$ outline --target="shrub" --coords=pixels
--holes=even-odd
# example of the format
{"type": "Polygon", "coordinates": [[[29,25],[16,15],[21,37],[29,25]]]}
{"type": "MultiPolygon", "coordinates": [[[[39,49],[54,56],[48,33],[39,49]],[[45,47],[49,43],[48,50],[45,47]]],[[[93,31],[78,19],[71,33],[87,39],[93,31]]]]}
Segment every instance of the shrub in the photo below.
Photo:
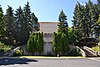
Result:
{"type": "Polygon", "coordinates": [[[11,49],[11,46],[7,45],[3,44],[5,43],[0,42],[0,52],[4,52],[11,49]]]}
{"type": "Polygon", "coordinates": [[[23,55],[23,51],[21,50],[16,50],[16,52],[12,55],[15,56],[22,56],[23,55]]]}
{"type": "Polygon", "coordinates": [[[4,49],[0,49],[0,52],[4,52],[4,49]]]}
{"type": "Polygon", "coordinates": [[[79,49],[77,48],[75,48],[71,50],[68,54],[68,56],[82,56],[82,55],[79,49]]]}

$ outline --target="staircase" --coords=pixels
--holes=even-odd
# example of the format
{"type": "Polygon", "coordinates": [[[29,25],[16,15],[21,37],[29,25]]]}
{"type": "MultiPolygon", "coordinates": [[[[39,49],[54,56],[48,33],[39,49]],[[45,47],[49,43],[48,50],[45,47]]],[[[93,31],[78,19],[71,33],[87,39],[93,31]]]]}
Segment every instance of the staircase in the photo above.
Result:
{"type": "Polygon", "coordinates": [[[85,50],[86,55],[90,57],[98,56],[97,53],[98,52],[96,52],[90,48],[86,46],[85,45],[82,49],[84,52],[85,50]]]}
{"type": "Polygon", "coordinates": [[[4,52],[0,55],[1,57],[4,56],[13,56],[13,54],[16,50],[20,49],[20,47],[17,47],[13,48],[5,52],[4,52]]]}
{"type": "Polygon", "coordinates": [[[83,57],[86,57],[86,54],[84,50],[77,46],[75,47],[78,48],[81,52],[83,57]]]}

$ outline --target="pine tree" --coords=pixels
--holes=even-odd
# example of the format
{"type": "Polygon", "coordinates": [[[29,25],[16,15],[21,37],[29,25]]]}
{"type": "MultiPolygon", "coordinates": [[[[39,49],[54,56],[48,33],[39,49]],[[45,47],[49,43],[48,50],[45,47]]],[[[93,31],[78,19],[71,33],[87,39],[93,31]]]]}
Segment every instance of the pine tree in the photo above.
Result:
{"type": "Polygon", "coordinates": [[[38,46],[37,45],[38,51],[40,54],[43,50],[44,41],[43,40],[43,33],[40,33],[39,31],[38,36],[38,40],[37,44],[38,46]]]}
{"type": "Polygon", "coordinates": [[[23,11],[20,5],[19,8],[14,12],[16,12],[15,15],[15,34],[16,32],[15,37],[17,41],[20,45],[22,44],[26,44],[27,40],[27,36],[29,35],[25,34],[28,32],[25,30],[26,28],[24,21],[24,16],[23,11]]]}
{"type": "Polygon", "coordinates": [[[8,35],[11,36],[13,35],[14,27],[14,16],[12,7],[8,6],[7,12],[6,13],[4,19],[6,26],[6,30],[8,35]]]}
{"type": "Polygon", "coordinates": [[[58,28],[58,32],[61,32],[59,33],[64,32],[67,36],[68,34],[68,24],[66,20],[67,20],[66,17],[65,13],[62,11],[64,10],[62,10],[59,15],[59,19],[58,28]]]}
{"type": "Polygon", "coordinates": [[[5,26],[3,20],[3,13],[1,5],[0,6],[0,38],[1,40],[4,35],[5,31],[5,26]]]}
{"type": "Polygon", "coordinates": [[[98,13],[100,13],[100,0],[97,0],[97,1],[98,13]]]}
{"type": "Polygon", "coordinates": [[[69,51],[68,39],[67,34],[66,36],[63,32],[62,34],[62,38],[61,36],[62,42],[62,53],[63,55],[69,51]]]}
{"type": "Polygon", "coordinates": [[[74,11],[73,22],[73,27],[79,29],[80,31],[80,36],[81,34],[82,38],[93,37],[93,36],[95,29],[94,29],[96,25],[96,23],[98,16],[97,17],[98,13],[97,14],[98,10],[97,12],[97,7],[94,3],[93,5],[93,2],[89,0],[88,3],[87,2],[85,6],[80,4],[79,2],[77,3],[74,11]]]}
{"type": "Polygon", "coordinates": [[[97,26],[95,28],[95,34],[96,38],[99,38],[100,36],[100,13],[99,16],[97,23],[97,26]]]}
{"type": "Polygon", "coordinates": [[[9,41],[6,43],[12,45],[15,43],[13,41],[15,40],[14,35],[15,35],[14,30],[15,24],[14,19],[14,15],[12,7],[8,6],[8,8],[5,15],[4,16],[4,22],[6,31],[5,34],[9,41]]]}
{"type": "Polygon", "coordinates": [[[35,31],[39,31],[39,26],[38,19],[34,14],[33,12],[31,15],[31,20],[33,27],[33,33],[35,31]]]}
{"type": "Polygon", "coordinates": [[[83,34],[84,28],[83,30],[84,26],[83,28],[84,22],[83,24],[84,19],[83,21],[84,17],[83,19],[84,15],[83,17],[84,11],[84,6],[82,6],[78,1],[75,7],[74,14],[72,22],[73,22],[73,29],[79,29],[80,33],[79,31],[79,35],[76,36],[80,36],[78,37],[82,36],[80,39],[84,36],[84,32],[83,34]]]}
{"type": "Polygon", "coordinates": [[[32,53],[34,53],[36,49],[35,50],[36,46],[33,44],[35,44],[34,41],[33,32],[30,36],[29,40],[28,38],[27,46],[27,50],[32,53]]]}
{"type": "Polygon", "coordinates": [[[28,1],[24,8],[24,21],[25,19],[24,24],[26,27],[25,31],[26,29],[28,31],[28,33],[32,32],[32,27],[31,16],[31,12],[29,4],[29,3],[28,1]]]}
{"type": "Polygon", "coordinates": [[[57,55],[58,53],[59,55],[62,50],[62,40],[60,35],[62,34],[58,34],[54,32],[53,41],[53,50],[56,54],[57,55]]]}

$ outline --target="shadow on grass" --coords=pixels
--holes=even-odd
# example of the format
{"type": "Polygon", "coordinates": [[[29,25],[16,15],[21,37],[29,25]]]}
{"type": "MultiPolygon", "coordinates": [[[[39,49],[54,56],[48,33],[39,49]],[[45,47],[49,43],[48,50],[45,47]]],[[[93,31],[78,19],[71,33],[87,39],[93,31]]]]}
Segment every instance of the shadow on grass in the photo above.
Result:
{"type": "Polygon", "coordinates": [[[0,65],[7,65],[20,64],[28,64],[28,62],[39,62],[37,60],[33,59],[21,58],[0,58],[0,65]]]}

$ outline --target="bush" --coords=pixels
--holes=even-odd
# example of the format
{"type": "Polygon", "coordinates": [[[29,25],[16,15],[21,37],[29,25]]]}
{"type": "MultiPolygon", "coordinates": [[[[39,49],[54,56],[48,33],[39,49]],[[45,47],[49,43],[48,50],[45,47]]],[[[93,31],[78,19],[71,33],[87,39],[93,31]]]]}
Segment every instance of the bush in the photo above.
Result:
{"type": "Polygon", "coordinates": [[[5,43],[0,42],[0,52],[4,52],[11,49],[11,46],[7,45],[3,44],[5,43]]]}
{"type": "Polygon", "coordinates": [[[71,50],[72,51],[68,53],[68,56],[82,56],[82,55],[79,49],[77,48],[75,48],[71,50]]]}
{"type": "Polygon", "coordinates": [[[92,47],[92,51],[93,50],[97,52],[99,52],[99,46],[94,46],[96,47],[92,47]]]}
{"type": "Polygon", "coordinates": [[[0,52],[4,52],[4,49],[0,49],[0,52]]]}
{"type": "Polygon", "coordinates": [[[23,54],[22,50],[16,50],[16,52],[12,55],[15,56],[22,56],[23,54]]]}

